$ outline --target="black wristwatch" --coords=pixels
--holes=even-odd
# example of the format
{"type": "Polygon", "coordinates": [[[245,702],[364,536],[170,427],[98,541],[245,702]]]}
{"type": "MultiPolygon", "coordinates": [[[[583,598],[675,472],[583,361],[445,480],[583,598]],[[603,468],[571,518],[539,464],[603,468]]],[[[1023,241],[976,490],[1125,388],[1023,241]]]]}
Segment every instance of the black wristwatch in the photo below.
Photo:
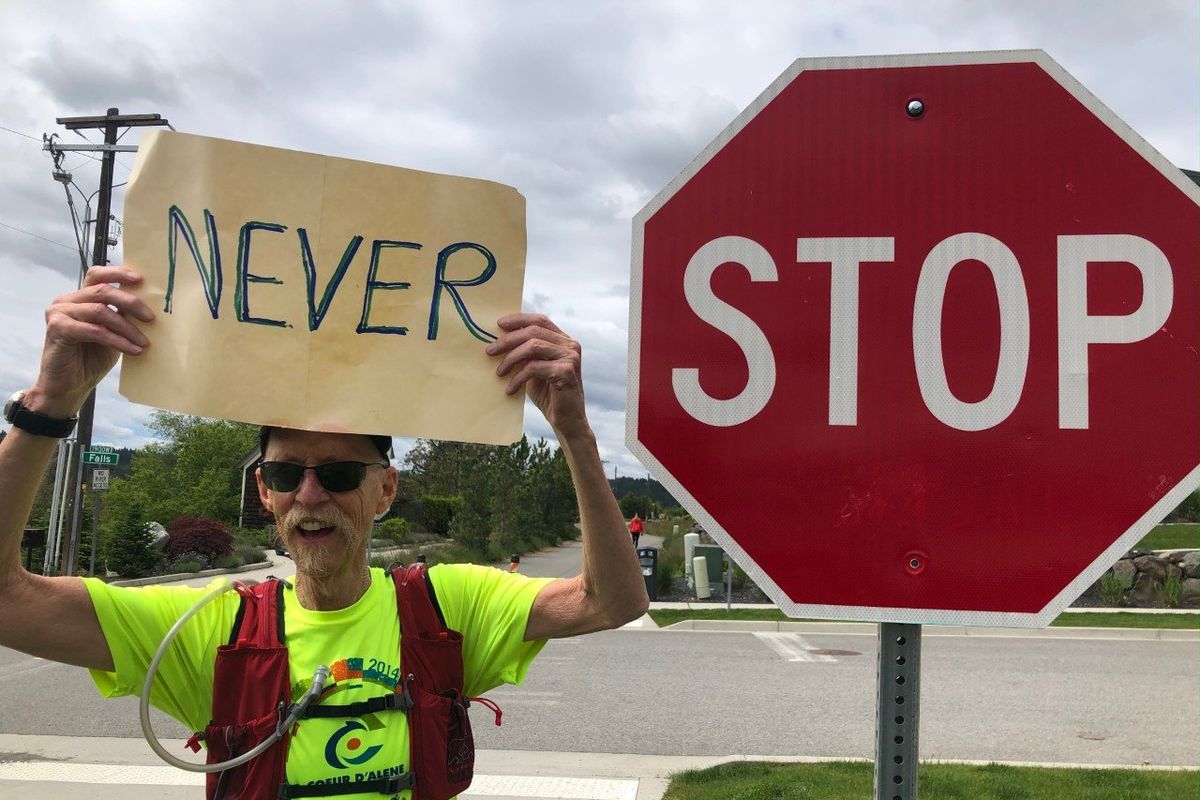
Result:
{"type": "Polygon", "coordinates": [[[35,435],[57,438],[65,438],[71,435],[78,420],[78,417],[56,418],[26,408],[22,403],[25,392],[21,391],[13,395],[7,402],[4,408],[4,419],[16,428],[35,435]]]}

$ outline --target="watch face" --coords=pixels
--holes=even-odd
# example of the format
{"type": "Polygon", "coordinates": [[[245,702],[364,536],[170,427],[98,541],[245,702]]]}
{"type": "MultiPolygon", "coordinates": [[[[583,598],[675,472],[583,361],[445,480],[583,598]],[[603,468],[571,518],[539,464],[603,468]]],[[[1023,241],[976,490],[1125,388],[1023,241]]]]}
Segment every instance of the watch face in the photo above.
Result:
{"type": "Polygon", "coordinates": [[[9,422],[12,422],[12,417],[15,412],[17,405],[25,392],[22,391],[18,391],[9,398],[4,407],[4,419],[9,422]]]}

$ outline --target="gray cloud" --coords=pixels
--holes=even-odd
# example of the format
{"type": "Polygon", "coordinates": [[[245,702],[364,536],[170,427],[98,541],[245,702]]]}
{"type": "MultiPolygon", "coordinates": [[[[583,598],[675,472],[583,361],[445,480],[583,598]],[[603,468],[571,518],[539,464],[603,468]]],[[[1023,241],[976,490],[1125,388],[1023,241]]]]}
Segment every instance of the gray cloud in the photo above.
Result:
{"type": "Polygon", "coordinates": [[[148,105],[167,105],[175,103],[179,96],[179,86],[171,66],[152,56],[141,42],[120,38],[107,48],[81,48],[69,45],[58,36],[52,36],[45,42],[43,51],[33,55],[26,61],[26,74],[41,85],[52,100],[66,109],[83,114],[105,113],[98,105],[125,107],[148,105]]]}

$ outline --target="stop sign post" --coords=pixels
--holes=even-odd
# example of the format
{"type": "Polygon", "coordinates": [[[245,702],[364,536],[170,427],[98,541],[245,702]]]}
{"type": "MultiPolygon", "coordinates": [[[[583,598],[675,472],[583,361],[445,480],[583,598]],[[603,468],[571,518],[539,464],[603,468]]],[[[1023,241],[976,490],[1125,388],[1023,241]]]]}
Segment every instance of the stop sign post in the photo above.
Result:
{"type": "Polygon", "coordinates": [[[909,646],[921,623],[1044,627],[1200,482],[1200,190],[1042,51],[798,60],[634,218],[627,445],[788,615],[904,624],[909,646]]]}

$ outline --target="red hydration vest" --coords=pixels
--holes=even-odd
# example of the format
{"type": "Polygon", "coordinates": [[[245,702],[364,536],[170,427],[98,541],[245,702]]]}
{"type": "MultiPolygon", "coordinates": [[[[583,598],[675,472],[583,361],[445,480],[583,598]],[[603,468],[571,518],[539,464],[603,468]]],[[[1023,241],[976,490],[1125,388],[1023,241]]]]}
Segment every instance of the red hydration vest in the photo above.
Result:
{"type": "MultiPolygon", "coordinates": [[[[445,800],[466,790],[473,777],[474,748],[467,708],[476,699],[494,711],[499,726],[502,712],[488,699],[463,697],[462,634],[447,628],[423,563],[393,569],[401,633],[401,679],[394,694],[343,705],[313,703],[300,718],[327,717],[345,718],[398,709],[409,716],[410,772],[389,778],[332,785],[307,785],[286,784],[285,767],[291,731],[247,764],[207,776],[207,800],[265,800],[376,792],[386,797],[412,787],[414,800],[445,800]]],[[[242,598],[229,644],[217,648],[211,722],[188,742],[196,750],[201,739],[208,743],[207,763],[218,763],[244,753],[271,735],[286,716],[292,702],[284,624],[283,582],[273,577],[252,587],[238,586],[242,598]]]]}

